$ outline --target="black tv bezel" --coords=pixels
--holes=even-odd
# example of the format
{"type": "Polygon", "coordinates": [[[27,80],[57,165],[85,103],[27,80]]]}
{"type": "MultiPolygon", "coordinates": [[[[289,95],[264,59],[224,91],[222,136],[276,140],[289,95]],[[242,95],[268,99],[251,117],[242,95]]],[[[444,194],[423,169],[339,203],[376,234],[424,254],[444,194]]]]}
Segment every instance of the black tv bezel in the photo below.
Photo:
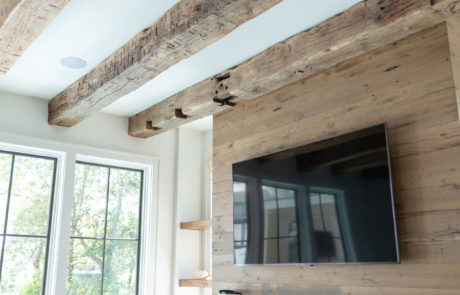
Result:
{"type": "Polygon", "coordinates": [[[388,126],[386,122],[382,123],[378,124],[331,136],[292,147],[286,149],[282,149],[267,153],[243,160],[235,162],[232,162],[232,224],[234,227],[234,211],[233,202],[234,198],[233,183],[233,179],[234,175],[233,170],[234,165],[244,162],[275,154],[296,149],[313,144],[325,141],[342,136],[344,136],[376,127],[383,126],[385,131],[385,135],[387,155],[387,161],[389,173],[389,179],[391,203],[393,219],[393,226],[395,239],[396,253],[396,261],[356,262],[334,262],[320,263],[316,262],[312,263],[288,263],[266,264],[262,263],[256,264],[235,264],[234,237],[233,226],[232,229],[232,249],[233,265],[238,266],[314,266],[348,265],[374,265],[397,264],[401,264],[399,245],[398,232],[396,221],[396,211],[394,197],[392,169],[388,133],[388,126]]]}

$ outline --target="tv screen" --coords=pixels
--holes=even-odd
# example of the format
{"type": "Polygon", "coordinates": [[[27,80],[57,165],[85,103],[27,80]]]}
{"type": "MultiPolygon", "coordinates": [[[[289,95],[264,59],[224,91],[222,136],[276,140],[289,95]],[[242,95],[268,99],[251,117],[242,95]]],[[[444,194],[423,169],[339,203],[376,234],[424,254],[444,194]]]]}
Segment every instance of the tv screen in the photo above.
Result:
{"type": "Polygon", "coordinates": [[[386,124],[377,126],[233,164],[233,209],[234,231],[234,264],[321,264],[344,263],[398,263],[399,259],[388,147],[386,124]]]}

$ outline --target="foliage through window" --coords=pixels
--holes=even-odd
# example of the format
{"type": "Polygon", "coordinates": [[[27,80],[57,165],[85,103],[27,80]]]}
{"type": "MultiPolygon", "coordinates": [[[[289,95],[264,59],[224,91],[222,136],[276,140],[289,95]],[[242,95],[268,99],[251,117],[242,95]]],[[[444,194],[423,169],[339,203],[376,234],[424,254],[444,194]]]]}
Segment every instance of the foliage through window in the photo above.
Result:
{"type": "Polygon", "coordinates": [[[0,152],[0,245],[1,249],[0,266],[0,294],[17,295],[38,295],[44,293],[45,285],[49,239],[56,169],[56,159],[5,152],[0,152]]]}
{"type": "Polygon", "coordinates": [[[71,227],[71,235],[67,276],[66,293],[70,295],[97,294],[115,294],[120,295],[137,294],[138,279],[140,231],[143,176],[142,171],[82,163],[77,163],[75,173],[75,185],[71,227]]]}

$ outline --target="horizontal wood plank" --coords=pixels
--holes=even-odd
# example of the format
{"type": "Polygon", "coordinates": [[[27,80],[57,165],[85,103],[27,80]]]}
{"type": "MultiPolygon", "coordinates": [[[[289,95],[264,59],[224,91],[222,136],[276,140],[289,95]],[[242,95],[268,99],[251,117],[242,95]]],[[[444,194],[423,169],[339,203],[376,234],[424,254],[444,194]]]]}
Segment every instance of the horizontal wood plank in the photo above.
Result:
{"type": "Polygon", "coordinates": [[[332,266],[262,266],[252,266],[244,267],[244,271],[236,271],[234,266],[213,266],[214,275],[213,280],[217,282],[240,284],[259,282],[259,284],[291,284],[296,290],[301,290],[302,286],[346,286],[352,284],[356,287],[365,287],[386,289],[387,287],[391,288],[450,289],[460,289],[460,274],[458,271],[460,264],[409,264],[377,265],[361,265],[359,268],[353,265],[343,266],[338,265],[332,266]]]}
{"type": "Polygon", "coordinates": [[[365,287],[329,285],[325,286],[311,286],[268,283],[262,285],[258,284],[246,284],[218,283],[214,284],[216,290],[225,289],[231,289],[242,292],[243,294],[260,295],[272,295],[295,294],[310,294],[333,295],[458,295],[458,289],[443,289],[431,288],[427,289],[421,288],[412,288],[414,287],[405,288],[391,287],[385,288],[365,287]]]}

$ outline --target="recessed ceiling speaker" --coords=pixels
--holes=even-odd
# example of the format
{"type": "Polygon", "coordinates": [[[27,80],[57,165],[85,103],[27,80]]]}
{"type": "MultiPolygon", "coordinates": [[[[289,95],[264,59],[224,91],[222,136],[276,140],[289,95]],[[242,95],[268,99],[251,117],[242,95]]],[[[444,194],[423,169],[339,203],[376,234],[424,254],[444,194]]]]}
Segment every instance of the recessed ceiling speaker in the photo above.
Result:
{"type": "Polygon", "coordinates": [[[65,57],[60,60],[60,63],[64,66],[68,68],[75,69],[79,69],[84,68],[87,64],[88,63],[84,60],[80,58],[76,57],[65,57]]]}

